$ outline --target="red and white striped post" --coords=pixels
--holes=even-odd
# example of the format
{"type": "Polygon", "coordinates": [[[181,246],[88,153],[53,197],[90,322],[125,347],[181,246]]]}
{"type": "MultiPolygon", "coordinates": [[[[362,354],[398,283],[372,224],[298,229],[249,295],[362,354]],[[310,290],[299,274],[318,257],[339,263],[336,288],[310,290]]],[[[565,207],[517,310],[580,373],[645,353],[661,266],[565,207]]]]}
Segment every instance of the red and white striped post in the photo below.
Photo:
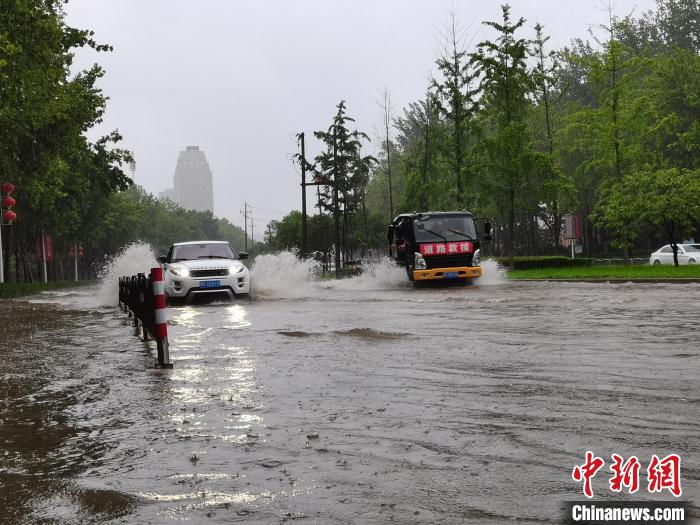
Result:
{"type": "Polygon", "coordinates": [[[152,287],[154,299],[155,321],[156,340],[158,353],[158,359],[157,366],[164,368],[172,368],[172,363],[170,362],[167,329],[166,304],[164,291],[163,267],[151,268],[151,273],[152,287]]]}

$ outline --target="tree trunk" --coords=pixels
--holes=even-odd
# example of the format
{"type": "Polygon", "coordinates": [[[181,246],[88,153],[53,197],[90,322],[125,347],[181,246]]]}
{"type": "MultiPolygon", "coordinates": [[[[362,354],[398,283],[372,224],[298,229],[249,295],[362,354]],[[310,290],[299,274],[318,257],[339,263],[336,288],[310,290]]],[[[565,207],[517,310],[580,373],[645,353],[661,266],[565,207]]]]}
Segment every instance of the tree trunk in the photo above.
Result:
{"type": "Polygon", "coordinates": [[[333,211],[335,231],[335,245],[334,249],[335,253],[335,268],[336,278],[338,278],[340,274],[340,215],[338,189],[338,183],[337,148],[336,129],[334,125],[333,134],[333,193],[334,207],[333,211]]]}
{"type": "Polygon", "coordinates": [[[18,284],[20,281],[20,268],[19,245],[19,241],[15,237],[14,246],[15,269],[15,279],[18,284]]]}
{"type": "Polygon", "coordinates": [[[513,249],[514,243],[515,215],[514,205],[515,197],[515,191],[512,184],[510,184],[509,193],[509,211],[508,224],[509,232],[508,236],[507,255],[508,255],[510,268],[513,269],[514,267],[514,253],[513,249]]]}

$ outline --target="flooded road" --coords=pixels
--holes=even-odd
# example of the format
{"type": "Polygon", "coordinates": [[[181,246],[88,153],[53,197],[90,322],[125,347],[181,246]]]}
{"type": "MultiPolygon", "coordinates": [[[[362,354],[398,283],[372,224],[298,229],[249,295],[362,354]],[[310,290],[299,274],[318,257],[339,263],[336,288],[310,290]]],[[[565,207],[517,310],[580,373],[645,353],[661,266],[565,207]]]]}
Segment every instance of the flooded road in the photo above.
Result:
{"type": "MultiPolygon", "coordinates": [[[[97,290],[46,294],[37,301],[0,302],[0,325],[7,334],[0,343],[2,406],[0,421],[0,513],[3,523],[176,522],[207,523],[501,523],[519,520],[537,523],[559,523],[563,501],[583,498],[570,472],[589,449],[609,461],[610,454],[637,455],[645,468],[651,455],[681,454],[683,499],[697,502],[691,509],[697,519],[700,496],[700,345],[698,339],[700,285],[644,284],[502,283],[464,288],[411,290],[392,273],[331,283],[268,283],[250,301],[168,309],[173,370],[154,370],[154,344],[140,342],[126,318],[116,307],[84,307],[97,290]]],[[[593,480],[596,497],[611,498],[605,473],[593,480]]],[[[648,499],[643,471],[641,492],[625,499],[648,499]]]]}

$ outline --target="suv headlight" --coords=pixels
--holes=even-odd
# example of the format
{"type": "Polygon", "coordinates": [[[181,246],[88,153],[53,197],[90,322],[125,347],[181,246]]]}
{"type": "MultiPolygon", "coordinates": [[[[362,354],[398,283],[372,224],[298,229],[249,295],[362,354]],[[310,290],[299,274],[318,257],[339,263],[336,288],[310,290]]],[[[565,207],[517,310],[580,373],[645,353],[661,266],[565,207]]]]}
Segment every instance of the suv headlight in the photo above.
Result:
{"type": "Polygon", "coordinates": [[[241,267],[236,268],[235,266],[233,267],[229,267],[228,271],[229,275],[237,274],[238,273],[242,273],[245,269],[246,267],[243,265],[239,266],[241,267]]]}
{"type": "Polygon", "coordinates": [[[420,270],[427,269],[427,265],[425,260],[421,254],[415,251],[414,256],[415,264],[415,268],[416,270],[420,270]]]}
{"type": "Polygon", "coordinates": [[[187,277],[191,274],[188,268],[172,268],[171,266],[170,270],[174,275],[182,277],[187,277]]]}
{"type": "Polygon", "coordinates": [[[480,266],[480,265],[482,261],[480,250],[481,249],[477,249],[474,253],[472,261],[473,266],[480,266]]]}

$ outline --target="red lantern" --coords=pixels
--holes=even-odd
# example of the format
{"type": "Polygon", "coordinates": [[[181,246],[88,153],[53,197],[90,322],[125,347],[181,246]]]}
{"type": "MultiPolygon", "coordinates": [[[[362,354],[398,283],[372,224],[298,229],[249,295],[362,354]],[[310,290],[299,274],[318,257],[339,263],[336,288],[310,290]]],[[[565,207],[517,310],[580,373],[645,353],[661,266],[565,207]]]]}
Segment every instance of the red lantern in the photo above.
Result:
{"type": "Polygon", "coordinates": [[[9,196],[7,196],[2,199],[2,204],[5,208],[9,209],[13,207],[16,203],[15,199],[9,196]]]}
{"type": "Polygon", "coordinates": [[[6,220],[8,224],[12,224],[15,220],[17,216],[15,212],[10,210],[4,212],[3,216],[5,220],[6,220]]]}
{"type": "Polygon", "coordinates": [[[10,195],[15,189],[15,185],[9,182],[6,182],[2,184],[2,192],[5,194],[10,195]]]}

